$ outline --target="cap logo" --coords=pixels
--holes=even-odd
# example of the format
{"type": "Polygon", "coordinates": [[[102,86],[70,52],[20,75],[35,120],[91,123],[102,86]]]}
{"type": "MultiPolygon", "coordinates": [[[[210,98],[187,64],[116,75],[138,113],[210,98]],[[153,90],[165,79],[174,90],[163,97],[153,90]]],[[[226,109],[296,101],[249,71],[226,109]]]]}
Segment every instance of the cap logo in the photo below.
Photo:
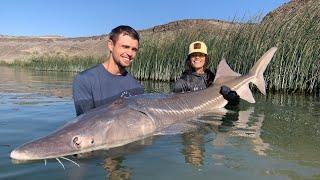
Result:
{"type": "Polygon", "coordinates": [[[195,43],[194,45],[194,49],[201,49],[201,43],[195,43]]]}

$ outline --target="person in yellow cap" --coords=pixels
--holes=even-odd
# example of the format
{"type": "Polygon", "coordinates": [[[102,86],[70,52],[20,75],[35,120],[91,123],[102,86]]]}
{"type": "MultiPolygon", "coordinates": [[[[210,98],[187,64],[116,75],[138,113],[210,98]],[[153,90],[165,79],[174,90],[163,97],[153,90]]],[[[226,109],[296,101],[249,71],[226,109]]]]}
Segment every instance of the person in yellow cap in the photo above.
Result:
{"type": "MultiPolygon", "coordinates": [[[[215,75],[208,67],[210,61],[207,50],[207,47],[205,43],[201,41],[194,41],[189,46],[189,52],[185,62],[185,69],[180,78],[173,85],[173,92],[177,93],[180,92],[184,92],[195,91],[199,90],[204,89],[212,85],[215,75]]],[[[220,91],[224,98],[229,101],[229,104],[234,105],[239,104],[240,99],[236,92],[230,90],[230,88],[223,86],[220,91]]]]}
{"type": "Polygon", "coordinates": [[[214,79],[215,74],[209,69],[208,70],[209,61],[209,57],[207,51],[207,47],[205,43],[200,41],[195,41],[189,45],[189,52],[185,62],[185,70],[182,74],[180,78],[174,83],[173,88],[173,92],[182,92],[195,91],[199,90],[204,89],[211,85],[214,79]]]}

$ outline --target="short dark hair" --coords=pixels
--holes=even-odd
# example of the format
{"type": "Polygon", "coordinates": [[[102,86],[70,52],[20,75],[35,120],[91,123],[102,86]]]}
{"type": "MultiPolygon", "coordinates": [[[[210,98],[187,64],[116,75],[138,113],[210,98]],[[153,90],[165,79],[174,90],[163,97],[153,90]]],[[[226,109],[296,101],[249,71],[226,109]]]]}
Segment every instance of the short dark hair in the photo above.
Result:
{"type": "Polygon", "coordinates": [[[113,29],[112,30],[109,34],[109,39],[110,39],[114,42],[112,43],[116,43],[118,39],[121,34],[127,35],[136,40],[139,42],[140,38],[138,32],[136,30],[129,26],[125,25],[121,25],[113,29]]]}

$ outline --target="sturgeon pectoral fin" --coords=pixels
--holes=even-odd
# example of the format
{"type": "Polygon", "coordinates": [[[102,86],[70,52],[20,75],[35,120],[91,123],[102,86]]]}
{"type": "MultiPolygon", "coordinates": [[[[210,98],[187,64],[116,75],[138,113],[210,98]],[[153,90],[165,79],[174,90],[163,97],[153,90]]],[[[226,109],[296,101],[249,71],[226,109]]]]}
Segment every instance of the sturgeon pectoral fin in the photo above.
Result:
{"type": "Polygon", "coordinates": [[[255,100],[250,89],[248,84],[245,84],[236,91],[238,95],[239,95],[241,99],[248,101],[250,103],[255,103],[255,100]]]}
{"type": "Polygon", "coordinates": [[[252,82],[252,83],[256,85],[256,86],[262,94],[266,95],[265,81],[262,75],[261,76],[253,79],[252,82]]]}

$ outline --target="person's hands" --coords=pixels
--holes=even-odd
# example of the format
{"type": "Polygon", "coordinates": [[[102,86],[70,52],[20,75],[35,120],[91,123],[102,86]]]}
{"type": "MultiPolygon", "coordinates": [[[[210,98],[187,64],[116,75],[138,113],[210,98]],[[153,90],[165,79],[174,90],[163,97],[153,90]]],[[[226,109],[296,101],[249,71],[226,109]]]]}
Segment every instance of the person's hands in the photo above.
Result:
{"type": "Polygon", "coordinates": [[[240,96],[235,92],[237,91],[233,91],[228,87],[223,85],[222,87],[221,85],[220,94],[223,95],[224,99],[225,99],[230,103],[228,104],[234,105],[238,105],[240,101],[240,96]]]}

